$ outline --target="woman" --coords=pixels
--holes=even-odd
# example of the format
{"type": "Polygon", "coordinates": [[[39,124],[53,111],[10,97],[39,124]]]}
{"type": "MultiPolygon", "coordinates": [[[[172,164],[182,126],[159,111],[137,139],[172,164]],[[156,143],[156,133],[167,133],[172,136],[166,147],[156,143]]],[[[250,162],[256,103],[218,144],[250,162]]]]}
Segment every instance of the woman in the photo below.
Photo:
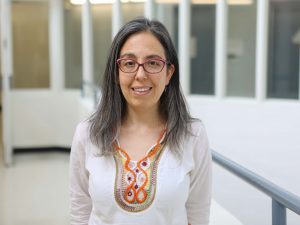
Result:
{"type": "Polygon", "coordinates": [[[148,20],[144,18],[138,18],[131,21],[122,27],[114,39],[111,48],[105,71],[100,104],[94,114],[85,122],[80,123],[77,127],[73,141],[70,159],[70,179],[71,225],[77,225],[81,224],[98,225],[114,224],[119,225],[182,225],[186,224],[197,225],[208,224],[211,194],[211,155],[209,151],[207,137],[202,123],[191,117],[187,109],[185,101],[180,89],[178,60],[174,46],[166,29],[160,22],[148,20]]]}

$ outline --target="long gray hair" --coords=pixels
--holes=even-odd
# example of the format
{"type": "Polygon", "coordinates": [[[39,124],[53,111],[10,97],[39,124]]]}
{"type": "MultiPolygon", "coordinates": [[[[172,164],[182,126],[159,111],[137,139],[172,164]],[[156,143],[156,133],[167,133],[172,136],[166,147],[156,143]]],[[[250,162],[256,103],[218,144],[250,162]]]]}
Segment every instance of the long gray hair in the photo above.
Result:
{"type": "Polygon", "coordinates": [[[166,119],[167,125],[167,129],[164,143],[170,146],[171,150],[181,155],[181,149],[180,144],[183,138],[189,133],[190,123],[193,119],[188,111],[185,99],[181,91],[179,75],[179,67],[177,54],[169,34],[163,24],[157,21],[151,21],[143,17],[139,17],[127,23],[119,30],[112,43],[109,56],[107,62],[102,84],[102,94],[100,102],[96,110],[89,119],[90,125],[90,138],[93,144],[99,147],[101,155],[107,155],[113,152],[114,148],[114,143],[118,136],[122,120],[126,113],[126,101],[122,93],[118,82],[119,70],[116,61],[119,57],[122,46],[131,35],[142,32],[149,32],[155,36],[160,42],[164,49],[167,61],[174,66],[175,71],[170,81],[168,86],[160,98],[160,104],[159,109],[162,117],[166,119]]]}

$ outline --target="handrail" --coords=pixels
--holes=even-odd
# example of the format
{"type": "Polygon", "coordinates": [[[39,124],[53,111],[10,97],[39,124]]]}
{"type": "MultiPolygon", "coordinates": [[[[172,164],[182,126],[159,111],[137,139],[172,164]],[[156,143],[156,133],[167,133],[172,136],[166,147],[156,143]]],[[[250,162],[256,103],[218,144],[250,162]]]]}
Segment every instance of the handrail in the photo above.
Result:
{"type": "Polygon", "coordinates": [[[232,173],[236,175],[242,179],[258,189],[267,195],[272,198],[272,225],[286,225],[286,214],[285,209],[287,208],[299,215],[300,215],[300,197],[294,194],[287,191],[275,184],[262,177],[240,165],[216,152],[216,151],[212,150],[212,155],[213,161],[232,173]]]}

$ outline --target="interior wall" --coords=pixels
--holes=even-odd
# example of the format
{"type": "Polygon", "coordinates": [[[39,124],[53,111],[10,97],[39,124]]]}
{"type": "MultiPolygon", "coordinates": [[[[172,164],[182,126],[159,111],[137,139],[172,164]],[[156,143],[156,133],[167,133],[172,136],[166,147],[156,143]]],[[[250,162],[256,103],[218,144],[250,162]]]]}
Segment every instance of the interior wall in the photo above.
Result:
{"type": "Polygon", "coordinates": [[[12,112],[13,148],[49,147],[70,147],[76,125],[80,120],[84,119],[83,110],[80,104],[80,90],[71,90],[57,93],[46,90],[28,90],[24,91],[20,90],[15,90],[11,93],[12,101],[12,112]]]}
{"type": "Polygon", "coordinates": [[[300,179],[294,186],[283,180],[289,178],[299,176],[294,171],[300,171],[300,163],[291,164],[297,160],[300,152],[299,136],[300,132],[300,106],[298,101],[275,101],[258,102],[254,100],[236,99],[219,100],[212,98],[207,99],[196,96],[189,96],[188,101],[193,115],[201,119],[205,123],[209,136],[211,147],[254,171],[271,178],[276,183],[280,184],[296,194],[300,195],[300,179]],[[287,163],[291,163],[290,167],[286,167],[287,163]],[[287,176],[275,176],[280,174],[284,174],[287,176]],[[272,163],[270,160],[272,156],[272,163]]]}
{"type": "MultiPolygon", "coordinates": [[[[206,128],[211,148],[239,164],[267,179],[290,192],[300,196],[300,181],[299,176],[300,166],[299,162],[300,154],[299,133],[300,135],[300,106],[299,101],[272,101],[258,102],[254,100],[238,99],[223,99],[207,98],[196,96],[190,96],[188,99],[192,115],[202,120],[206,128]]],[[[213,180],[213,194],[215,200],[245,225],[260,224],[271,224],[271,199],[256,189],[230,173],[223,168],[215,168],[213,180]],[[250,207],[241,207],[241,203],[250,207]]],[[[300,217],[288,215],[289,224],[300,224],[300,217]]]]}

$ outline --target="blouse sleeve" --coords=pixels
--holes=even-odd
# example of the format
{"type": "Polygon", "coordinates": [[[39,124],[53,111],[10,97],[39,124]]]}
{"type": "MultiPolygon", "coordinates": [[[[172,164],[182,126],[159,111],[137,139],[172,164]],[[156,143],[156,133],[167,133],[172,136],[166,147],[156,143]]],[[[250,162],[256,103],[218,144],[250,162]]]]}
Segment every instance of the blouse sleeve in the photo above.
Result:
{"type": "Polygon", "coordinates": [[[193,153],[194,163],[194,167],[190,174],[190,187],[189,196],[186,205],[188,220],[189,224],[194,225],[209,225],[209,219],[210,211],[212,180],[212,160],[211,153],[209,149],[208,139],[203,125],[201,124],[199,131],[195,138],[196,138],[194,145],[193,153]]]}
{"type": "Polygon", "coordinates": [[[85,160],[86,156],[85,150],[80,134],[80,126],[78,126],[75,133],[72,144],[70,158],[70,168],[69,172],[70,176],[70,225],[87,225],[88,223],[92,208],[92,204],[90,196],[88,190],[88,172],[85,167],[85,160]]]}

